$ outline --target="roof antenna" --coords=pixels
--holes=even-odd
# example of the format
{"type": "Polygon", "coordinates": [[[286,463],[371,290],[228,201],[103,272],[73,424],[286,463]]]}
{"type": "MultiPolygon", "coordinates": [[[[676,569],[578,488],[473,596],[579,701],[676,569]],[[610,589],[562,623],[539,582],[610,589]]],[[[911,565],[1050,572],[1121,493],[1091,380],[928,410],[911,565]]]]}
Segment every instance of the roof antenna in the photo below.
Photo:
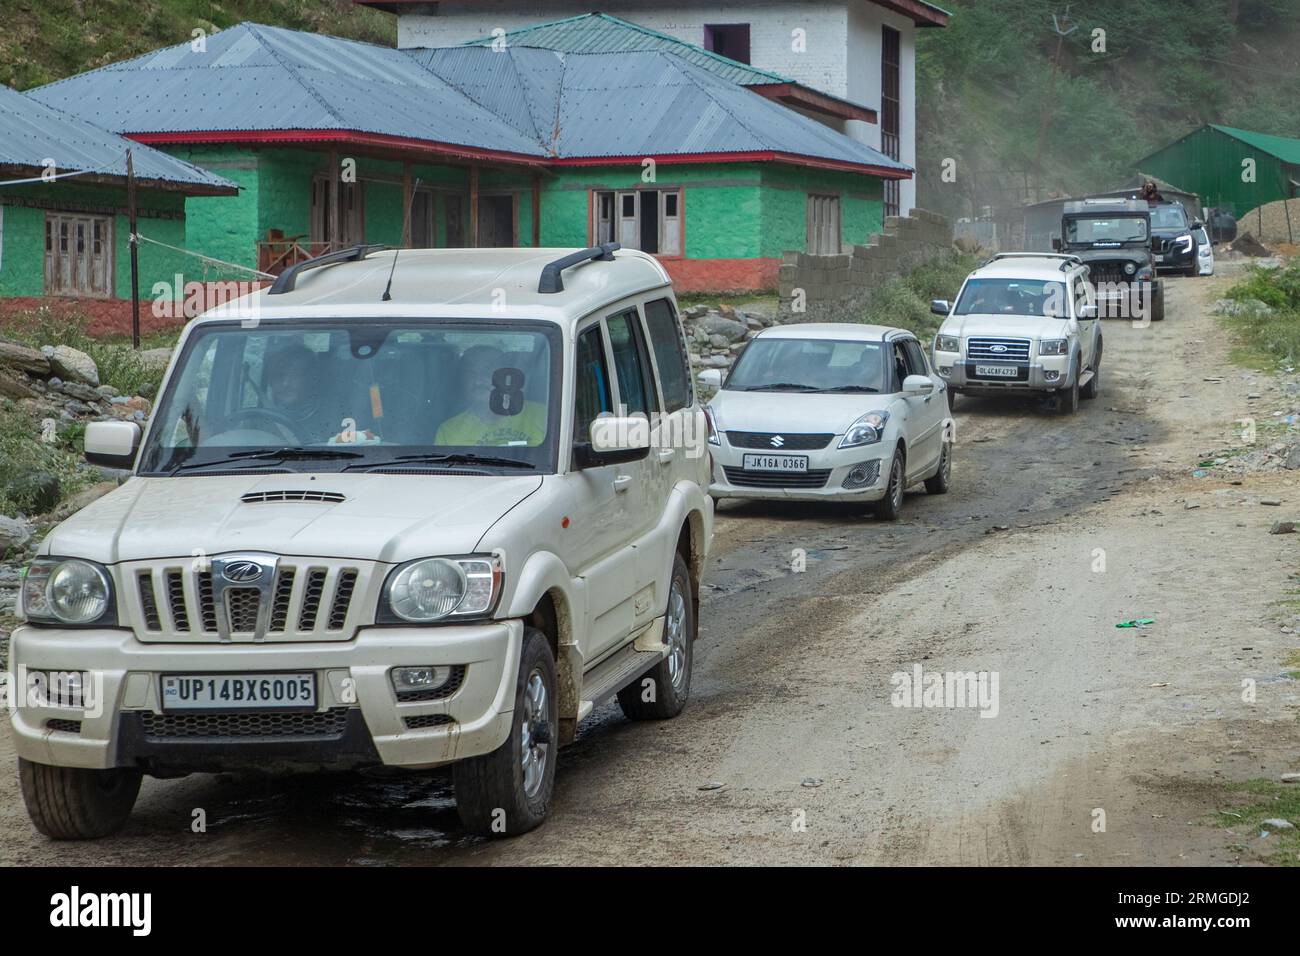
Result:
{"type": "MultiPolygon", "coordinates": [[[[403,227],[403,237],[409,237],[414,200],[421,180],[417,176],[412,189],[411,201],[406,210],[403,227]]],[[[391,288],[400,249],[394,251],[394,256],[385,289],[382,295],[382,301],[391,301],[391,288]]]]}

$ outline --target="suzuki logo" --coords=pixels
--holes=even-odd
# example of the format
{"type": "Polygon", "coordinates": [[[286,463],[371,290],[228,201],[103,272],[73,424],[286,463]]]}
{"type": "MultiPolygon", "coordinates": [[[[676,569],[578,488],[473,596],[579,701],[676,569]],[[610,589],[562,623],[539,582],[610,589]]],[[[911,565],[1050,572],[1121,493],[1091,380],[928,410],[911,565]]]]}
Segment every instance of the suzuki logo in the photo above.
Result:
{"type": "Polygon", "coordinates": [[[264,572],[261,565],[252,561],[240,560],[227,563],[222,571],[222,576],[230,583],[246,583],[259,580],[264,572]]]}
{"type": "Polygon", "coordinates": [[[997,353],[1003,353],[1007,351],[1007,346],[998,344],[989,346],[989,351],[997,353]]]}
{"type": "Polygon", "coordinates": [[[784,438],[780,435],[774,435],[770,440],[771,447],[779,448],[783,446],[785,442],[784,438]]]}

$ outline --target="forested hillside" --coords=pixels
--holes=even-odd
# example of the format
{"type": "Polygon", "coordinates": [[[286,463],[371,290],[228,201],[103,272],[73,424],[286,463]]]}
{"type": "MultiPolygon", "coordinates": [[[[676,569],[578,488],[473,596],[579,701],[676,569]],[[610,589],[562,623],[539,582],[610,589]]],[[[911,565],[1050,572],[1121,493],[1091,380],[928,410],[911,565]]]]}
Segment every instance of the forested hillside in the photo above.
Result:
{"type": "Polygon", "coordinates": [[[954,14],[949,29],[922,31],[918,54],[919,191],[921,204],[951,215],[969,215],[1027,190],[1031,198],[1055,190],[1066,194],[1110,186],[1134,170],[1133,161],[1207,121],[1287,136],[1300,136],[1300,4],[1292,0],[1095,0],[1059,4],[1043,0],[943,0],[954,14]],[[1060,43],[1059,73],[1052,82],[1053,63],[1058,50],[1057,26],[1074,31],[1060,43]],[[951,159],[956,181],[946,184],[941,177],[945,159],[951,159]],[[1042,137],[1041,162],[1035,163],[1042,137]]]}

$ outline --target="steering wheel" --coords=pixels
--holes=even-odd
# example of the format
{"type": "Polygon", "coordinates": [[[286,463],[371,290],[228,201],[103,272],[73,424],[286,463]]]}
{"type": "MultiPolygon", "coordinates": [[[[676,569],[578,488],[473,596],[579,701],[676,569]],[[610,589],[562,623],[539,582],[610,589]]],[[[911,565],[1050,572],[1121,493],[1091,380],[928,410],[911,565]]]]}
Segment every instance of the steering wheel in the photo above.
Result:
{"type": "Polygon", "coordinates": [[[233,415],[232,425],[238,426],[243,424],[246,419],[255,419],[260,418],[278,428],[284,437],[289,441],[296,444],[302,443],[295,430],[295,422],[285,414],[274,409],[255,407],[251,407],[240,410],[233,415]]]}

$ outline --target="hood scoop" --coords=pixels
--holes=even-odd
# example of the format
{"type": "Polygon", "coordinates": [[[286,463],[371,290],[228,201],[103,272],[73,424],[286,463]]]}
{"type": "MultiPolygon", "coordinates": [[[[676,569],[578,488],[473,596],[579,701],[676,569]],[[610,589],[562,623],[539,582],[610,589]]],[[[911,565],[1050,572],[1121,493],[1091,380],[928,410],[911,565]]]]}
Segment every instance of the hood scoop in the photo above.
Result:
{"type": "Polygon", "coordinates": [[[328,503],[343,503],[346,499],[344,495],[336,492],[303,490],[285,490],[250,492],[241,496],[241,502],[246,504],[263,503],[307,502],[328,503]]]}

